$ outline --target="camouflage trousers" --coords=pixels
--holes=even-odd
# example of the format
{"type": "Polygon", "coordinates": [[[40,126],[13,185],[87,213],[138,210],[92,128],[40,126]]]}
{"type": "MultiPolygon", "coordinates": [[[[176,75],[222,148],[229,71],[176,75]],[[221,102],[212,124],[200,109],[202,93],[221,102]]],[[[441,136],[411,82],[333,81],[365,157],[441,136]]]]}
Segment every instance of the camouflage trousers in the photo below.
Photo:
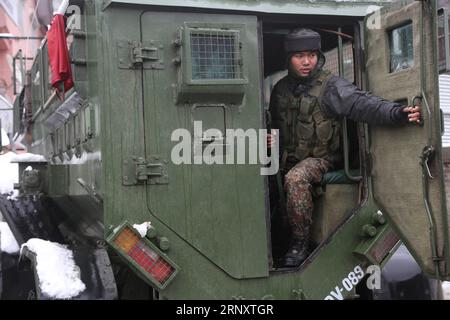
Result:
{"type": "Polygon", "coordinates": [[[291,227],[294,238],[302,239],[309,236],[309,230],[312,223],[313,205],[312,187],[316,184],[319,184],[323,176],[332,166],[330,162],[321,158],[306,158],[294,166],[285,176],[284,188],[286,192],[287,203],[286,207],[288,220],[291,227]]]}

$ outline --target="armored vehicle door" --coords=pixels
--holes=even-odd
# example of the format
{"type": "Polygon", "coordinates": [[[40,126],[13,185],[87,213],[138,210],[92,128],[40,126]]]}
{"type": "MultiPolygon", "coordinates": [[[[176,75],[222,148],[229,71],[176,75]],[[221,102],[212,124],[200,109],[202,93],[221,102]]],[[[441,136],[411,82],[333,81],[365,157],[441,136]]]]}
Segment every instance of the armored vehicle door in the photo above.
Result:
{"type": "Polygon", "coordinates": [[[421,105],[423,124],[392,127],[370,126],[371,177],[374,198],[387,215],[392,225],[427,275],[443,279],[448,275],[449,250],[448,231],[448,223],[443,173],[441,138],[441,127],[438,86],[437,39],[436,9],[435,1],[399,1],[374,13],[366,19],[366,70],[369,90],[384,98],[410,105],[421,105]]]}
{"type": "Polygon", "coordinates": [[[147,181],[147,205],[151,214],[216,265],[235,278],[268,276],[268,247],[265,206],[265,184],[258,164],[234,164],[224,160],[220,155],[229,153],[235,148],[226,141],[227,129],[261,129],[262,119],[257,18],[253,16],[208,13],[158,12],[146,11],[141,16],[141,42],[135,52],[142,65],[143,75],[146,162],[155,175],[147,181]]]}

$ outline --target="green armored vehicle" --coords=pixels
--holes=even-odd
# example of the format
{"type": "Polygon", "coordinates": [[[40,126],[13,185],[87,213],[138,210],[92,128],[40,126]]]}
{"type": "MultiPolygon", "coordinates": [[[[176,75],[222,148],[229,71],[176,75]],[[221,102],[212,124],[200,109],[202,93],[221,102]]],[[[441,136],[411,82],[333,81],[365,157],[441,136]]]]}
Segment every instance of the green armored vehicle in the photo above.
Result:
{"type": "MultiPolygon", "coordinates": [[[[16,130],[25,140],[31,153],[44,156],[46,160],[20,163],[20,197],[15,201],[2,198],[0,209],[20,245],[36,237],[69,245],[87,289],[75,298],[85,299],[146,298],[173,299],[343,299],[356,297],[358,283],[364,287],[376,268],[385,265],[400,243],[404,242],[427,276],[441,280],[449,278],[449,240],[441,141],[442,129],[437,82],[439,70],[437,17],[438,9],[435,1],[262,1],[89,0],[70,2],[75,10],[68,23],[79,27],[68,28],[67,39],[70,51],[74,85],[61,101],[50,86],[48,42],[44,39],[31,69],[25,87],[15,103],[16,130]],[[251,160],[249,142],[245,161],[237,162],[236,144],[230,143],[229,134],[237,131],[236,142],[251,141],[251,130],[265,130],[267,103],[271,89],[284,72],[283,37],[292,29],[304,26],[320,32],[328,70],[385,99],[423,106],[422,126],[374,127],[343,120],[344,168],[326,175],[316,191],[312,253],[299,268],[282,268],[276,261],[285,254],[288,236],[279,203],[283,195],[275,175],[262,174],[270,165],[251,160]],[[214,160],[231,154],[234,163],[221,164],[214,160]],[[376,4],[385,6],[366,17],[368,7],[376,4]],[[192,149],[179,147],[185,141],[192,149]]],[[[28,257],[34,270],[37,256],[24,248],[22,255],[28,257]]],[[[37,298],[49,298],[35,278],[37,298]]]]}

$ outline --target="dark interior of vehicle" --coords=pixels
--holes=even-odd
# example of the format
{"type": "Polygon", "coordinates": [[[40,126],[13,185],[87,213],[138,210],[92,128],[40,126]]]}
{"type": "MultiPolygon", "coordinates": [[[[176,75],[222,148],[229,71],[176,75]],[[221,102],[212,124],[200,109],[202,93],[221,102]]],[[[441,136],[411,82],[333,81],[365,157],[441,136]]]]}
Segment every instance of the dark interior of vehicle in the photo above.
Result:
{"type": "MultiPolygon", "coordinates": [[[[339,57],[338,50],[339,44],[337,32],[341,26],[344,56],[344,70],[340,73],[351,82],[355,83],[355,66],[357,62],[354,58],[354,48],[352,44],[354,33],[353,25],[317,25],[280,22],[265,22],[263,26],[263,46],[262,50],[264,58],[264,84],[265,107],[267,112],[270,99],[270,92],[278,81],[286,75],[286,56],[283,49],[283,38],[291,30],[301,27],[313,29],[321,34],[322,42],[322,50],[327,58],[327,62],[324,67],[339,77],[339,57]]],[[[359,185],[347,179],[344,170],[344,164],[327,174],[321,185],[313,186],[314,203],[313,228],[310,252],[320,247],[349,216],[352,209],[356,207],[359,201],[359,185]],[[329,177],[338,178],[332,182],[329,177]]],[[[273,270],[283,270],[282,260],[289,246],[291,236],[284,205],[285,199],[284,190],[282,186],[284,178],[281,173],[279,176],[273,175],[268,178],[269,192],[272,254],[271,261],[273,270]]],[[[357,129],[356,123],[347,120],[347,125],[349,152],[349,168],[359,176],[359,153],[357,129]]]]}

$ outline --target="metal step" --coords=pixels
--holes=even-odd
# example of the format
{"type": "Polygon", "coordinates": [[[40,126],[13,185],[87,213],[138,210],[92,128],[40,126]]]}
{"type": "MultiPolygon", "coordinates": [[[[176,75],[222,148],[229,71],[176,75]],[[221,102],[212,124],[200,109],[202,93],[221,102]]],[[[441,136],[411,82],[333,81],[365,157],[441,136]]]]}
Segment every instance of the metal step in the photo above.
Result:
{"type": "MultiPolygon", "coordinates": [[[[116,284],[110,261],[107,252],[104,248],[80,247],[70,248],[73,252],[73,256],[75,263],[80,269],[81,280],[86,285],[86,289],[76,297],[71,298],[71,300],[115,300],[118,296],[116,284]]],[[[38,300],[54,300],[43,292],[42,293],[39,283],[39,278],[37,272],[37,257],[33,252],[24,247],[23,254],[29,261],[34,274],[36,298],[38,300]]]]}
{"type": "Polygon", "coordinates": [[[32,238],[37,238],[62,243],[63,238],[58,230],[57,225],[51,221],[49,215],[46,214],[45,203],[40,199],[36,197],[19,197],[17,201],[11,200],[10,201],[6,195],[0,195],[0,210],[5,220],[8,224],[19,245],[19,246],[26,242],[32,238]]]}

